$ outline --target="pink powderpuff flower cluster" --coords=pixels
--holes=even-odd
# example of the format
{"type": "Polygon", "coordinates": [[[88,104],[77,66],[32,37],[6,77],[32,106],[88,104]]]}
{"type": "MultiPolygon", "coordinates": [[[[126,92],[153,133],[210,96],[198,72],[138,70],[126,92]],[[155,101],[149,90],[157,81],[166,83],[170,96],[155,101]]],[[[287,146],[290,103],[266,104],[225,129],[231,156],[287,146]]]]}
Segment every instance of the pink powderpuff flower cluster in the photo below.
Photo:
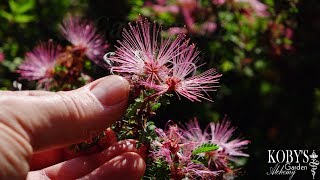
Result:
{"type": "Polygon", "coordinates": [[[266,5],[262,3],[258,0],[235,0],[235,2],[240,3],[245,3],[251,6],[251,7],[254,11],[257,16],[263,17],[267,17],[271,14],[269,14],[267,5],[266,5]]]}
{"type": "Polygon", "coordinates": [[[212,0],[213,4],[218,5],[222,5],[226,3],[243,3],[249,5],[257,16],[262,17],[268,17],[270,15],[268,11],[268,6],[264,4],[258,0],[233,0],[229,2],[225,0],[212,0]]]}
{"type": "MultiPolygon", "coordinates": [[[[177,34],[183,32],[188,32],[192,34],[207,35],[211,33],[215,32],[218,26],[216,23],[217,18],[214,12],[217,11],[212,9],[212,6],[217,6],[218,9],[220,6],[227,5],[231,7],[237,7],[240,5],[244,5],[245,11],[243,12],[251,11],[250,15],[255,15],[259,17],[267,17],[270,15],[268,11],[268,6],[257,0],[212,0],[210,5],[204,6],[200,1],[194,0],[180,0],[174,1],[163,0],[159,1],[146,1],[145,6],[152,9],[156,13],[152,16],[158,16],[164,13],[168,13],[174,17],[181,16],[184,21],[185,27],[176,27],[168,33],[177,34]]],[[[248,17],[250,19],[254,17],[248,17]]]]}
{"type": "Polygon", "coordinates": [[[123,29],[123,41],[118,41],[120,45],[116,47],[117,49],[114,56],[108,58],[114,63],[111,67],[111,72],[116,72],[128,78],[129,81],[134,82],[139,85],[157,91],[157,96],[171,91],[175,92],[179,95],[183,96],[192,101],[201,101],[201,99],[211,99],[207,92],[216,90],[221,76],[215,69],[210,69],[200,74],[196,75],[197,70],[198,68],[197,63],[199,60],[199,51],[197,51],[194,44],[189,45],[189,40],[185,38],[185,34],[180,34],[177,36],[170,36],[166,38],[159,37],[162,30],[155,24],[151,25],[147,20],[140,20],[135,25],[129,24],[129,29],[123,29]]]}
{"type": "Polygon", "coordinates": [[[212,0],[213,4],[218,5],[222,5],[227,1],[225,0],[212,0]]]}
{"type": "Polygon", "coordinates": [[[202,131],[197,120],[198,119],[194,119],[185,124],[185,126],[180,129],[187,141],[195,142],[200,144],[207,143],[211,143],[216,144],[220,147],[217,151],[204,154],[209,158],[209,166],[213,166],[219,169],[224,170],[228,167],[228,163],[231,161],[237,163],[240,161],[237,157],[249,157],[249,155],[241,151],[251,142],[248,140],[243,140],[239,138],[232,139],[233,134],[236,128],[232,126],[230,121],[225,119],[217,123],[211,122],[206,129],[202,131]]]}
{"type": "Polygon", "coordinates": [[[221,175],[235,175],[235,170],[228,166],[230,161],[237,163],[237,157],[242,157],[240,156],[248,157],[249,155],[241,151],[250,142],[247,140],[243,140],[236,138],[232,140],[231,138],[234,132],[235,128],[231,126],[230,121],[226,120],[216,123],[210,123],[205,131],[202,131],[197,120],[196,119],[180,127],[173,125],[169,126],[167,130],[157,129],[156,130],[158,137],[155,141],[152,142],[153,153],[152,151],[151,156],[154,160],[161,159],[168,163],[172,179],[181,179],[185,177],[193,179],[199,178],[212,179],[221,175]],[[198,155],[207,159],[207,164],[198,163],[193,155],[193,151],[202,145],[208,143],[218,145],[219,149],[207,152],[201,153],[198,155]]]}
{"type": "Polygon", "coordinates": [[[58,55],[62,52],[62,48],[51,40],[50,40],[46,43],[42,42],[37,45],[33,50],[27,53],[26,54],[24,62],[20,65],[18,70],[17,71],[21,76],[22,78],[30,80],[38,80],[38,83],[47,86],[51,80],[53,76],[54,67],[55,65],[55,61],[58,55]]]}
{"type": "Polygon", "coordinates": [[[108,46],[105,41],[102,35],[98,33],[92,22],[83,20],[78,17],[68,16],[63,22],[60,26],[60,33],[73,45],[63,48],[50,40],[49,42],[41,42],[31,51],[26,53],[24,62],[20,65],[17,71],[21,76],[22,79],[31,80],[37,80],[40,86],[46,85],[48,88],[48,82],[52,81],[54,77],[55,73],[55,66],[61,64],[57,64],[59,58],[59,63],[63,62],[65,64],[77,64],[82,63],[83,55],[85,55],[91,60],[99,64],[99,60],[103,61],[103,55],[105,51],[108,46]],[[80,61],[82,62],[75,63],[76,60],[80,61]],[[73,57],[81,57],[79,58],[75,58],[73,57]]]}
{"type": "Polygon", "coordinates": [[[201,177],[202,178],[214,178],[218,173],[217,171],[213,171],[206,167],[205,165],[193,162],[191,158],[192,152],[199,144],[191,141],[189,142],[183,137],[182,133],[176,125],[171,125],[166,132],[161,129],[157,128],[156,132],[158,136],[158,139],[152,142],[153,152],[151,153],[151,157],[156,160],[158,159],[162,159],[167,162],[168,166],[169,166],[171,179],[182,179],[186,177],[193,179],[201,177]]]}
{"type": "Polygon", "coordinates": [[[0,51],[0,63],[5,60],[5,56],[3,52],[0,51]]]}
{"type": "Polygon", "coordinates": [[[108,44],[106,44],[103,36],[99,33],[98,32],[93,23],[93,22],[81,19],[80,17],[76,17],[68,16],[63,22],[60,26],[60,31],[63,36],[75,47],[73,48],[84,52],[85,55],[91,60],[96,62],[102,59],[103,55],[104,55],[107,48],[108,48],[108,44]]]}

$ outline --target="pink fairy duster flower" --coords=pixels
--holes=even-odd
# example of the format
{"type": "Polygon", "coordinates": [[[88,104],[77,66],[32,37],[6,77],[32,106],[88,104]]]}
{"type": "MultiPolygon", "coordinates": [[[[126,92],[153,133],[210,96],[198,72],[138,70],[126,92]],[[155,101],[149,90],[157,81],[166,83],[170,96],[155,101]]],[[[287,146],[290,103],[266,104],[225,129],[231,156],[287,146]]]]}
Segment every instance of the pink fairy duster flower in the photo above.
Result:
{"type": "Polygon", "coordinates": [[[293,30],[290,28],[286,28],[285,30],[285,34],[284,32],[286,38],[291,39],[292,39],[293,35],[293,30]]]}
{"type": "Polygon", "coordinates": [[[194,75],[197,68],[196,63],[199,59],[198,54],[200,53],[195,49],[194,45],[187,47],[185,51],[174,58],[172,63],[173,65],[171,69],[171,75],[164,77],[164,84],[158,88],[163,90],[161,92],[174,91],[192,101],[202,101],[199,99],[204,99],[212,101],[210,97],[207,92],[212,91],[216,91],[220,78],[222,75],[217,73],[216,69],[210,69],[198,75],[194,75]]]}
{"type": "Polygon", "coordinates": [[[193,15],[192,15],[194,10],[197,8],[197,1],[193,0],[179,0],[177,1],[181,8],[181,10],[184,20],[185,23],[190,32],[194,33],[196,31],[195,28],[195,20],[193,15]]]}
{"type": "Polygon", "coordinates": [[[230,160],[236,163],[238,162],[238,158],[237,157],[241,156],[245,157],[249,157],[249,155],[241,151],[245,147],[251,142],[247,140],[242,140],[238,138],[231,140],[231,138],[236,128],[231,126],[231,122],[225,119],[220,122],[216,123],[209,123],[211,136],[210,142],[218,145],[220,147],[219,148],[216,152],[208,153],[209,159],[209,164],[213,164],[217,167],[223,168],[227,167],[227,164],[229,160],[230,160]]]}
{"type": "Polygon", "coordinates": [[[159,5],[165,5],[167,2],[167,0],[156,0],[159,5]]]}
{"type": "Polygon", "coordinates": [[[116,72],[127,74],[136,75],[140,77],[144,77],[146,82],[152,85],[158,80],[159,82],[161,74],[166,74],[168,68],[164,66],[174,58],[179,55],[186,45],[184,35],[178,35],[176,38],[170,37],[166,39],[161,38],[159,41],[159,36],[161,29],[157,27],[155,23],[152,28],[150,24],[146,19],[145,21],[139,20],[135,26],[129,23],[129,29],[124,29],[123,34],[123,40],[117,42],[121,45],[115,48],[117,48],[114,56],[110,57],[110,60],[117,64],[115,66],[111,67],[111,71],[116,72]]]}
{"type": "Polygon", "coordinates": [[[60,46],[52,42],[54,41],[50,41],[47,43],[40,43],[30,52],[26,53],[25,59],[23,63],[20,65],[17,71],[21,76],[21,78],[29,80],[38,80],[38,84],[41,85],[47,86],[53,76],[53,73],[56,60],[57,56],[62,52],[60,46]]]}
{"type": "Polygon", "coordinates": [[[176,153],[179,149],[179,145],[182,141],[183,137],[184,138],[178,128],[177,125],[173,125],[168,127],[170,128],[165,132],[163,132],[163,130],[158,128],[156,129],[156,133],[157,133],[162,142],[162,146],[163,146],[170,149],[173,153],[176,153]]]}
{"type": "Polygon", "coordinates": [[[0,62],[4,61],[5,57],[4,53],[0,52],[0,62]]]}
{"type": "Polygon", "coordinates": [[[169,149],[165,147],[160,147],[160,149],[156,151],[154,151],[151,155],[154,159],[161,158],[162,158],[167,162],[169,166],[173,164],[173,160],[171,156],[171,152],[170,149],[169,149]]]}
{"type": "Polygon", "coordinates": [[[74,49],[78,50],[80,53],[84,53],[89,59],[100,65],[102,64],[103,55],[105,54],[106,49],[108,46],[105,41],[103,35],[99,34],[93,23],[93,22],[80,19],[81,18],[77,17],[68,16],[63,22],[60,26],[60,30],[62,34],[74,47],[74,49]]]}
{"type": "Polygon", "coordinates": [[[165,5],[167,6],[159,5],[151,5],[152,9],[158,13],[164,13],[169,12],[174,14],[178,14],[179,12],[179,6],[175,5],[165,5]]]}
{"type": "Polygon", "coordinates": [[[243,148],[251,142],[247,140],[242,140],[238,138],[231,140],[230,140],[236,128],[231,126],[231,122],[227,120],[223,120],[222,122],[214,123],[210,123],[211,135],[211,141],[212,143],[216,143],[219,147],[223,148],[223,151],[230,156],[243,156],[248,157],[249,155],[241,151],[242,147],[243,148]]]}
{"type": "Polygon", "coordinates": [[[153,146],[155,146],[157,150],[156,150],[150,155],[154,158],[164,158],[165,161],[170,165],[174,164],[173,163],[172,154],[176,154],[180,149],[180,146],[179,146],[181,142],[183,137],[180,132],[177,126],[175,125],[171,126],[169,126],[169,129],[165,132],[161,129],[160,128],[156,128],[155,130],[158,136],[158,140],[153,141],[153,146]]]}
{"type": "Polygon", "coordinates": [[[169,35],[185,34],[188,32],[187,28],[183,27],[173,27],[169,29],[168,32],[169,35]]]}
{"type": "Polygon", "coordinates": [[[178,0],[177,3],[178,4],[183,7],[187,8],[188,9],[196,9],[198,5],[198,4],[197,0],[178,0]]]}
{"type": "Polygon", "coordinates": [[[197,163],[189,162],[186,166],[181,169],[182,173],[186,175],[186,177],[193,179],[201,178],[204,179],[215,179],[215,177],[221,172],[219,171],[213,171],[208,168],[202,164],[197,163]]]}
{"type": "Polygon", "coordinates": [[[268,6],[262,3],[257,0],[235,0],[235,2],[239,2],[248,3],[252,8],[255,12],[257,16],[264,17],[265,17],[269,16],[269,12],[267,10],[268,6]]]}
{"type": "Polygon", "coordinates": [[[158,137],[157,140],[153,141],[152,145],[159,148],[154,152],[153,153],[153,157],[165,157],[166,161],[170,164],[172,164],[171,154],[172,155],[177,155],[182,162],[186,162],[191,160],[190,159],[192,154],[192,151],[197,145],[198,144],[191,141],[187,142],[181,132],[177,125],[170,125],[168,129],[169,130],[164,131],[160,128],[156,128],[155,131],[158,137]]]}
{"type": "Polygon", "coordinates": [[[213,2],[212,0],[213,4],[218,5],[223,5],[224,4],[226,0],[213,0],[213,2]]]}
{"type": "Polygon", "coordinates": [[[199,145],[206,142],[208,137],[208,133],[206,131],[202,131],[202,129],[200,128],[198,120],[195,117],[194,120],[190,120],[189,122],[182,125],[180,129],[183,134],[184,137],[188,140],[199,143],[199,145]]]}
{"type": "Polygon", "coordinates": [[[208,22],[206,22],[201,25],[201,28],[200,33],[205,34],[209,33],[213,33],[217,28],[217,24],[214,22],[206,21],[208,22]]]}
{"type": "Polygon", "coordinates": [[[215,69],[211,69],[199,75],[194,75],[197,68],[196,64],[199,59],[198,54],[199,54],[194,45],[188,45],[188,40],[185,40],[185,36],[180,34],[176,38],[170,37],[166,39],[161,39],[159,44],[158,36],[161,30],[154,24],[153,29],[147,20],[143,21],[138,21],[136,26],[134,26],[129,23],[129,30],[124,29],[123,34],[124,41],[118,41],[120,45],[117,49],[114,56],[112,56],[108,59],[114,63],[111,67],[111,71],[120,73],[132,80],[133,76],[138,85],[143,85],[148,88],[157,90],[159,92],[155,95],[160,95],[170,91],[174,91],[192,101],[202,101],[199,99],[206,99],[211,101],[210,97],[208,94],[209,91],[216,91],[221,75],[217,73],[215,69]]]}
{"type": "Polygon", "coordinates": [[[163,130],[158,128],[155,130],[158,136],[158,140],[153,141],[152,145],[154,146],[154,150],[151,155],[155,159],[162,159],[167,162],[171,172],[170,176],[174,179],[180,179],[184,177],[195,178],[200,178],[198,177],[206,178],[213,177],[218,174],[216,171],[212,171],[208,168],[201,164],[196,163],[192,162],[192,151],[200,144],[192,141],[186,141],[177,125],[171,125],[168,130],[164,132],[163,130]]]}
{"type": "Polygon", "coordinates": [[[229,160],[236,162],[239,160],[236,158],[240,156],[247,157],[250,156],[242,151],[243,148],[251,142],[247,140],[242,140],[238,138],[231,140],[233,134],[235,130],[235,128],[231,126],[231,122],[227,120],[223,120],[222,122],[216,123],[211,122],[208,126],[205,131],[201,131],[198,121],[196,120],[186,123],[185,127],[180,128],[184,136],[187,140],[204,143],[210,143],[219,145],[219,150],[208,152],[206,154],[209,158],[209,164],[213,164],[219,168],[223,168],[227,167],[227,164],[229,160]],[[210,132],[209,130],[210,127],[210,132]]]}

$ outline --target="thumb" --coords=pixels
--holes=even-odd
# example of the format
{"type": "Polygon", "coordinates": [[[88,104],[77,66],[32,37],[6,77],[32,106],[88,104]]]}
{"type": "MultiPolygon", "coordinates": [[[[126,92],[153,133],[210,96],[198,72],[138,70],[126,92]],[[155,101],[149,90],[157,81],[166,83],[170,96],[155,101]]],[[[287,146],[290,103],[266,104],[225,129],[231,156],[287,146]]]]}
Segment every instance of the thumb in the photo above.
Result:
{"type": "Polygon", "coordinates": [[[119,118],[124,113],[127,104],[129,89],[129,84],[125,79],[119,76],[112,75],[95,81],[79,89],[71,91],[43,94],[39,96],[9,95],[0,97],[0,121],[15,132],[26,139],[31,145],[34,151],[37,151],[61,146],[82,141],[96,135],[102,130],[108,127],[119,118]]]}

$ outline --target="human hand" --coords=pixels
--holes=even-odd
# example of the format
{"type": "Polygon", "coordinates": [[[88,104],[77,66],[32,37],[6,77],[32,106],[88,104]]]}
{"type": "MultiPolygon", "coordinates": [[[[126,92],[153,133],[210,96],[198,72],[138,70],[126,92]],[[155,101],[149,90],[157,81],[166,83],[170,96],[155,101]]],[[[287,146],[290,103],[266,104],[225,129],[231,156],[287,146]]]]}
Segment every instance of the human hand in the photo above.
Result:
{"type": "Polygon", "coordinates": [[[30,168],[29,162],[32,154],[51,149],[62,147],[87,140],[93,132],[102,131],[108,127],[114,122],[119,119],[126,109],[129,90],[129,85],[126,80],[118,76],[109,76],[95,81],[79,89],[67,92],[23,91],[16,92],[4,91],[0,92],[0,179],[43,179],[140,179],[144,173],[145,169],[145,164],[135,147],[135,141],[131,140],[119,141],[102,152],[87,156],[80,157],[70,160],[36,171],[29,172],[30,168]]]}

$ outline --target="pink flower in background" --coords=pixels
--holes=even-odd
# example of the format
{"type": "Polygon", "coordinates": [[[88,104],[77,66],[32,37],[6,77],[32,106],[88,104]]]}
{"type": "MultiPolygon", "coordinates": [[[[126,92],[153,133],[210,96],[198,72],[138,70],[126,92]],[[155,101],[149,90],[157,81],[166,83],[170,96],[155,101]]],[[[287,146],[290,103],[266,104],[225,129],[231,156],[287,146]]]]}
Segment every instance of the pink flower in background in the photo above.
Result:
{"type": "Polygon", "coordinates": [[[138,21],[135,26],[129,23],[130,30],[124,29],[123,34],[123,41],[118,41],[120,45],[116,51],[115,55],[109,59],[117,64],[110,69],[114,72],[124,73],[141,76],[145,78],[145,82],[151,85],[160,80],[160,76],[167,73],[168,68],[166,66],[171,60],[180,54],[186,45],[183,45],[185,40],[185,35],[178,35],[176,38],[170,37],[166,39],[159,38],[159,34],[162,30],[155,25],[154,23],[153,28],[147,20],[144,21],[138,21]]]}
{"type": "Polygon", "coordinates": [[[170,35],[185,34],[188,32],[187,28],[183,27],[173,27],[169,29],[168,32],[170,35]]]}
{"type": "Polygon", "coordinates": [[[213,0],[213,2],[212,0],[213,4],[218,5],[223,5],[224,4],[226,0],[213,0]]]}
{"type": "Polygon", "coordinates": [[[214,22],[206,21],[208,22],[203,23],[200,28],[201,28],[200,33],[203,34],[209,34],[214,32],[217,28],[217,24],[214,22]]]}
{"type": "Polygon", "coordinates": [[[156,0],[159,5],[165,5],[166,4],[168,0],[156,0]]]}
{"type": "Polygon", "coordinates": [[[212,91],[216,91],[217,89],[220,78],[222,75],[217,73],[216,69],[210,69],[198,75],[195,75],[197,68],[196,64],[199,59],[198,55],[199,51],[196,50],[194,44],[186,48],[180,55],[175,57],[172,62],[173,66],[170,70],[169,76],[165,76],[163,81],[165,82],[161,88],[163,92],[171,91],[171,90],[183,96],[192,101],[202,101],[199,99],[204,99],[212,101],[210,97],[207,92],[212,91]]]}
{"type": "Polygon", "coordinates": [[[178,0],[177,3],[182,7],[186,8],[187,9],[191,9],[189,10],[193,9],[196,9],[197,7],[198,1],[196,0],[178,0]]]}
{"type": "Polygon", "coordinates": [[[269,12],[266,10],[268,9],[267,5],[264,4],[257,0],[235,0],[235,2],[239,2],[248,3],[253,9],[257,15],[258,16],[265,17],[269,16],[269,12]]]}
{"type": "Polygon", "coordinates": [[[68,16],[63,22],[60,26],[60,30],[62,34],[69,42],[73,44],[74,48],[74,50],[78,50],[79,52],[83,53],[91,60],[101,65],[102,60],[105,53],[106,49],[108,46],[105,41],[103,35],[99,34],[93,23],[93,22],[83,20],[78,17],[76,17],[68,16]]]}
{"type": "Polygon", "coordinates": [[[169,12],[174,14],[178,14],[179,12],[179,7],[176,5],[165,5],[167,6],[161,5],[152,5],[150,6],[154,9],[153,10],[159,13],[164,13],[169,12]]]}
{"type": "Polygon", "coordinates": [[[195,32],[195,19],[193,15],[192,15],[195,10],[197,7],[197,1],[195,0],[178,0],[178,4],[180,5],[183,17],[186,25],[190,32],[195,32]]]}
{"type": "Polygon", "coordinates": [[[5,57],[5,56],[3,52],[0,52],[0,62],[4,61],[5,57]]]}
{"type": "Polygon", "coordinates": [[[26,53],[25,59],[23,63],[18,68],[17,72],[21,74],[22,79],[33,80],[39,80],[38,84],[45,84],[49,82],[53,75],[54,68],[56,59],[59,53],[61,53],[61,46],[54,44],[52,40],[47,43],[41,43],[37,46],[30,52],[26,53]]]}
{"type": "MultiPolygon", "coordinates": [[[[293,36],[293,30],[290,28],[285,28],[284,37],[288,39],[288,40],[292,40],[293,36]]],[[[285,43],[284,46],[285,49],[288,50],[292,50],[293,48],[292,44],[290,43],[285,43]]]]}

